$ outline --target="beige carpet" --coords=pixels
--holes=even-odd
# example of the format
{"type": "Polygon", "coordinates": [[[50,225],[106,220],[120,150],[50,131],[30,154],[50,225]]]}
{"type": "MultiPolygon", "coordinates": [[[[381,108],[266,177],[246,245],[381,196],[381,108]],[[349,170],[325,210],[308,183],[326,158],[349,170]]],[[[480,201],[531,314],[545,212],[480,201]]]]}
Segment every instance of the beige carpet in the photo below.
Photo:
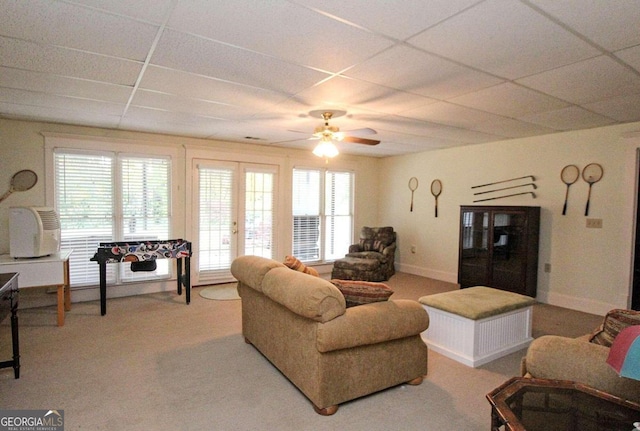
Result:
{"type": "MultiPolygon", "coordinates": [[[[100,316],[98,302],[74,304],[63,327],[57,327],[55,306],[29,308],[20,310],[20,329],[22,378],[15,380],[11,369],[0,370],[0,409],[62,409],[65,413],[65,430],[211,430],[220,431],[277,430],[281,431],[322,430],[487,430],[490,424],[490,407],[484,396],[511,376],[518,375],[522,350],[475,369],[470,368],[433,352],[429,352],[429,373],[421,386],[399,386],[342,405],[335,415],[327,417],[317,415],[306,398],[241,336],[241,301],[211,301],[194,294],[190,305],[173,292],[109,300],[107,315],[100,316]]],[[[577,335],[590,331],[602,317],[537,304],[534,308],[534,331],[537,336],[546,333],[577,335]]],[[[398,297],[414,298],[456,287],[412,275],[396,274],[389,282],[398,297]]],[[[0,360],[10,354],[9,322],[6,318],[0,325],[0,360]]],[[[28,306],[28,295],[24,295],[24,306],[28,306]]]]}
{"type": "Polygon", "coordinates": [[[240,298],[237,291],[237,283],[231,283],[229,284],[214,285],[207,287],[201,287],[193,288],[199,291],[199,295],[204,298],[214,300],[239,300],[240,298]]]}

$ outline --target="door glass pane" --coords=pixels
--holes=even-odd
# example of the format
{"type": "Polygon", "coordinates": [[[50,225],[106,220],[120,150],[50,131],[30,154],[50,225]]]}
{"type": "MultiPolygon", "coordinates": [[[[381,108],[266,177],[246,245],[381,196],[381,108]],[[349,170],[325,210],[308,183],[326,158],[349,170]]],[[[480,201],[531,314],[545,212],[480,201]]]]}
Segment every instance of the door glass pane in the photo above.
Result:
{"type": "Polygon", "coordinates": [[[246,172],[245,177],[245,217],[244,254],[260,256],[268,258],[273,258],[272,243],[272,227],[274,204],[274,175],[271,173],[257,172],[246,172]]]}
{"type": "Polygon", "coordinates": [[[198,269],[200,273],[207,271],[226,270],[230,267],[233,257],[231,252],[232,245],[235,241],[234,234],[237,227],[234,222],[233,198],[233,185],[234,173],[233,169],[223,168],[213,168],[199,167],[199,234],[198,269]]]}

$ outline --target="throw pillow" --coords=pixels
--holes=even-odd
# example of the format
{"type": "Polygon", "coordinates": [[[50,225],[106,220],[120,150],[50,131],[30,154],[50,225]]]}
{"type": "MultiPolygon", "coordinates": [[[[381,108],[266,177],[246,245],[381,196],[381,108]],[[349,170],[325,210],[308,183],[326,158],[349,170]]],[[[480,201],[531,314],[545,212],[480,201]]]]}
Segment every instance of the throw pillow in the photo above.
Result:
{"type": "Polygon", "coordinates": [[[318,271],[313,268],[305,266],[300,260],[293,256],[286,256],[285,259],[284,264],[291,269],[311,275],[318,277],[319,275],[318,271]]]}
{"type": "Polygon", "coordinates": [[[376,302],[386,301],[394,292],[393,290],[383,283],[360,281],[333,279],[330,282],[340,290],[345,298],[347,308],[360,305],[376,302]]]}
{"type": "Polygon", "coordinates": [[[382,253],[386,247],[384,243],[382,241],[376,240],[373,244],[373,250],[382,253]]]}
{"type": "Polygon", "coordinates": [[[360,249],[363,251],[370,251],[374,250],[374,240],[370,239],[360,239],[359,241],[360,249]]]}
{"type": "Polygon", "coordinates": [[[607,347],[611,347],[613,341],[621,330],[629,326],[640,325],[640,311],[621,309],[615,309],[608,312],[599,328],[591,335],[589,341],[596,344],[603,345],[607,347]]]}

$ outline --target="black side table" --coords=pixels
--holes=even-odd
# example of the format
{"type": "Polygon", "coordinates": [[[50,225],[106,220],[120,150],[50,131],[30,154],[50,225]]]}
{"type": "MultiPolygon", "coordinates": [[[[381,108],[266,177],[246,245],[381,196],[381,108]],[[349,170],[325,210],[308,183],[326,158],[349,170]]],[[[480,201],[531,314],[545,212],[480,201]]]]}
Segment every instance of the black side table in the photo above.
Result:
{"type": "Polygon", "coordinates": [[[18,285],[18,273],[5,273],[0,275],[0,321],[4,319],[10,312],[11,316],[12,343],[13,353],[13,359],[0,362],[0,368],[13,367],[15,379],[20,378],[20,365],[18,325],[18,314],[17,316],[19,294],[18,285]]]}

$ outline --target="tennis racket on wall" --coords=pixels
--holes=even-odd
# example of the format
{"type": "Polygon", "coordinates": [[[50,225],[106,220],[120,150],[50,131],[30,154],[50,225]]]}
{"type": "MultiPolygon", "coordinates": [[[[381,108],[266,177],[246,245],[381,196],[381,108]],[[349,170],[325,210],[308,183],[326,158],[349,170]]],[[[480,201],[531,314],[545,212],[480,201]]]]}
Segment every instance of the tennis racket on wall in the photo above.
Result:
{"type": "Polygon", "coordinates": [[[411,196],[410,211],[411,213],[413,211],[414,195],[415,190],[418,188],[419,182],[418,184],[418,180],[416,177],[412,177],[409,181],[408,186],[411,192],[411,196]]]}
{"type": "Polygon", "coordinates": [[[0,197],[0,202],[1,202],[11,195],[14,192],[26,191],[34,187],[38,179],[37,175],[34,171],[30,170],[21,170],[13,175],[10,184],[10,188],[5,194],[0,197]]]}
{"type": "Polygon", "coordinates": [[[438,198],[439,196],[442,192],[442,182],[438,179],[436,179],[432,181],[431,186],[431,192],[435,199],[435,216],[437,219],[438,215],[438,198]]]}
{"type": "Polygon", "coordinates": [[[566,188],[565,199],[563,208],[562,215],[566,215],[567,205],[570,186],[576,182],[580,176],[580,169],[575,165],[567,165],[562,169],[561,174],[561,180],[566,184],[566,188]]]}
{"type": "Polygon", "coordinates": [[[601,180],[603,175],[603,169],[601,165],[597,163],[592,163],[584,167],[582,172],[582,176],[583,180],[589,184],[588,198],[586,203],[585,212],[585,216],[589,215],[590,200],[592,188],[593,184],[594,184],[601,180]]]}

